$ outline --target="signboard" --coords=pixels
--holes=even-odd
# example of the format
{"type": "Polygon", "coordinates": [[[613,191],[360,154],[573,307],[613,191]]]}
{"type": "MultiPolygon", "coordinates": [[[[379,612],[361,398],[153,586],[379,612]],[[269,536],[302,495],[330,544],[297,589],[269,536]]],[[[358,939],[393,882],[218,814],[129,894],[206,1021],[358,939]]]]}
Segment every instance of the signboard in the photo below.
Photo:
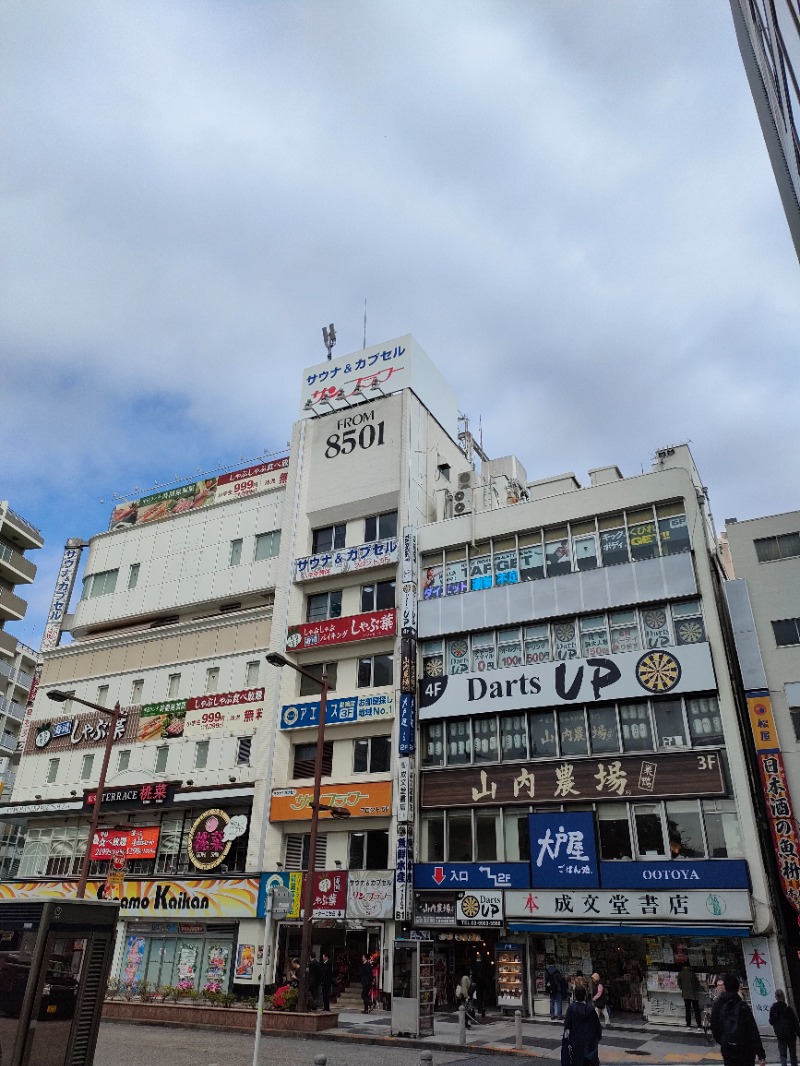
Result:
{"type": "Polygon", "coordinates": [[[289,627],[286,640],[286,649],[293,652],[395,636],[396,631],[396,608],[381,610],[289,627]]]}
{"type": "MultiPolygon", "coordinates": [[[[110,808],[114,810],[134,810],[144,808],[170,806],[173,802],[176,789],[180,787],[181,782],[166,782],[161,781],[127,786],[118,786],[103,788],[102,809],[110,808]]],[[[83,810],[91,810],[96,800],[97,789],[84,790],[83,810]]]]}
{"type": "Polygon", "coordinates": [[[531,856],[531,880],[534,887],[599,887],[599,868],[594,828],[594,814],[590,811],[577,812],[537,814],[529,814],[529,825],[531,856]]]}
{"type": "Polygon", "coordinates": [[[397,815],[398,822],[414,822],[414,770],[411,760],[408,756],[402,756],[398,758],[397,815]]]}
{"type": "Polygon", "coordinates": [[[264,688],[253,689],[219,694],[210,694],[192,698],[187,701],[184,723],[184,735],[188,738],[203,738],[228,732],[239,735],[252,734],[264,717],[264,688]]]}
{"type": "Polygon", "coordinates": [[[413,824],[397,824],[395,876],[396,882],[395,909],[394,917],[396,921],[404,922],[408,921],[411,911],[411,889],[413,878],[413,824]]]}
{"type": "Polygon", "coordinates": [[[484,769],[476,766],[460,769],[422,772],[421,777],[421,806],[426,809],[480,805],[528,805],[533,801],[582,804],[606,800],[722,796],[727,795],[719,752],[704,750],[603,758],[565,759],[524,764],[498,764],[484,769]]]}
{"type": "MultiPolygon", "coordinates": [[[[326,726],[381,719],[388,719],[394,717],[394,696],[392,692],[370,692],[350,697],[328,697],[326,703],[326,726]]],[[[320,703],[319,700],[285,705],[281,709],[280,727],[282,730],[317,727],[319,720],[320,703]]]]}
{"type": "Polygon", "coordinates": [[[800,912],[800,843],[781,752],[771,753],[757,753],[756,758],[766,798],[767,812],[781,883],[785,897],[796,910],[800,912]]]}
{"type": "Polygon", "coordinates": [[[395,871],[349,871],[347,895],[346,917],[365,920],[378,920],[391,919],[393,915],[395,876],[395,871]]]}
{"type": "MultiPolygon", "coordinates": [[[[50,606],[40,647],[40,654],[52,650],[59,645],[64,616],[68,610],[71,597],[82,552],[82,543],[70,539],[65,547],[50,606]]],[[[35,694],[31,691],[31,700],[35,694]]]]}
{"type": "MultiPolygon", "coordinates": [[[[40,753],[55,754],[69,750],[95,748],[105,745],[111,723],[110,716],[98,712],[34,720],[30,724],[24,750],[25,755],[40,753]]],[[[138,728],[139,707],[122,709],[114,729],[114,744],[131,744],[138,728]]]]}
{"type": "Polygon", "coordinates": [[[781,751],[770,698],[768,693],[758,695],[747,695],[747,703],[750,723],[756,751],[761,752],[770,752],[781,751]]]}
{"type": "MultiPolygon", "coordinates": [[[[341,784],[323,785],[319,803],[332,807],[339,807],[349,810],[351,817],[386,817],[392,814],[392,783],[388,781],[367,781],[354,784],[341,784]]],[[[310,820],[314,789],[312,785],[273,789],[270,810],[270,821],[310,820]]],[[[319,817],[324,820],[332,818],[331,811],[319,811],[319,817]]]]}
{"type": "Polygon", "coordinates": [[[187,843],[188,856],[192,865],[201,870],[211,870],[220,865],[228,854],[234,840],[243,835],[247,829],[248,817],[242,814],[231,817],[223,810],[215,808],[204,812],[192,823],[187,843]]]}
{"type": "Polygon", "coordinates": [[[90,852],[90,859],[96,861],[113,861],[117,855],[122,855],[124,860],[143,859],[151,860],[156,858],[160,832],[160,826],[128,826],[120,829],[108,828],[98,829],[93,836],[90,852]]]}
{"type": "Polygon", "coordinates": [[[437,719],[468,714],[491,713],[537,707],[547,707],[636,698],[649,695],[715,690],[716,684],[710,650],[707,643],[677,647],[652,649],[640,655],[620,654],[557,662],[543,662],[531,667],[501,669],[475,673],[452,674],[420,680],[420,720],[437,719]]]}
{"type": "Polygon", "coordinates": [[[750,889],[747,861],[741,860],[682,860],[600,862],[600,883],[605,888],[615,887],[631,889],[636,888],[646,889],[677,888],[682,887],[688,889],[721,888],[750,889]]]}
{"type": "Polygon", "coordinates": [[[414,891],[414,924],[418,926],[433,927],[440,926],[455,927],[456,921],[456,910],[457,892],[447,892],[425,893],[414,891]]]}
{"type": "Polygon", "coordinates": [[[475,889],[459,894],[456,901],[456,924],[460,926],[475,927],[499,927],[504,924],[503,915],[503,891],[475,889]]]}
{"type": "Polygon", "coordinates": [[[274,886],[284,888],[290,893],[292,904],[286,916],[290,919],[296,919],[300,918],[302,894],[303,872],[294,872],[281,871],[262,874],[259,889],[257,908],[257,914],[258,918],[264,918],[266,913],[266,895],[270,888],[274,886]]]}
{"type": "Polygon", "coordinates": [[[666,922],[736,924],[749,924],[753,918],[749,894],[746,890],[688,890],[676,888],[639,891],[588,889],[575,890],[535,889],[528,891],[511,890],[505,893],[505,911],[507,919],[520,918],[539,921],[590,922],[613,921],[660,924],[666,922]]]}
{"type": "Polygon", "coordinates": [[[415,695],[408,693],[400,693],[400,710],[398,734],[398,750],[400,755],[412,755],[415,750],[415,695]]]}
{"type": "MultiPolygon", "coordinates": [[[[154,915],[161,918],[191,917],[204,920],[211,918],[255,918],[259,880],[257,877],[216,877],[207,879],[157,880],[126,880],[121,906],[124,911],[136,912],[134,916],[146,919],[154,915]]],[[[37,881],[33,882],[0,882],[0,899],[17,899],[39,901],[42,897],[61,899],[74,898],[78,882],[37,881]]],[[[86,896],[102,900],[108,898],[105,882],[95,880],[88,882],[86,896]]]]}
{"type": "Polygon", "coordinates": [[[415,528],[411,526],[404,526],[402,530],[402,570],[401,575],[403,584],[416,583],[417,569],[417,540],[415,528]]]}
{"type": "Polygon", "coordinates": [[[83,805],[81,800],[74,801],[44,802],[17,804],[6,804],[0,805],[0,820],[4,818],[33,816],[81,810],[83,805]]]}
{"type": "Polygon", "coordinates": [[[417,629],[417,586],[415,582],[403,582],[401,591],[402,595],[401,606],[401,633],[405,635],[415,636],[417,629]]]}
{"type": "Polygon", "coordinates": [[[415,694],[417,689],[417,665],[416,642],[415,637],[407,633],[401,637],[401,667],[400,686],[401,692],[408,694],[415,694]]]}
{"type": "Polygon", "coordinates": [[[295,581],[300,582],[396,564],[398,560],[398,544],[396,538],[387,538],[351,547],[331,550],[332,551],[296,559],[295,564],[295,581]]]}
{"type": "Polygon", "coordinates": [[[511,888],[530,888],[530,863],[488,863],[458,863],[438,864],[416,863],[414,869],[414,887],[418,889],[459,889],[494,888],[500,889],[511,888]]]}
{"type": "Polygon", "coordinates": [[[112,512],[109,529],[116,530],[160,520],[237,498],[241,498],[280,487],[286,483],[289,456],[254,465],[217,477],[204,479],[120,504],[112,512]]]}
{"type": "Polygon", "coordinates": [[[759,1029],[772,1035],[769,1019],[771,1005],[775,1002],[775,983],[767,939],[762,937],[744,938],[742,944],[745,966],[747,984],[750,995],[750,1004],[759,1029]]]}
{"type": "Polygon", "coordinates": [[[160,741],[178,739],[184,735],[187,700],[183,699],[175,699],[161,702],[142,705],[139,711],[139,721],[135,739],[139,741],[147,741],[156,740],[160,741]]]}
{"type": "Polygon", "coordinates": [[[344,871],[315,871],[313,877],[312,902],[312,913],[314,918],[344,918],[347,910],[347,895],[348,873],[344,871]]]}

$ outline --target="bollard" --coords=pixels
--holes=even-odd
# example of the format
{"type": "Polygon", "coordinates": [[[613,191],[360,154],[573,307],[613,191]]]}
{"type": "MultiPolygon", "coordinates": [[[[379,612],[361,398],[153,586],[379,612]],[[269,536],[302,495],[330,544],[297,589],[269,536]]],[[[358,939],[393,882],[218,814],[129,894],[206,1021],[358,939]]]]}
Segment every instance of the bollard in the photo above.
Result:
{"type": "Polygon", "coordinates": [[[433,1059],[432,1052],[428,1050],[423,1050],[420,1055],[420,1062],[419,1066],[432,1066],[433,1059]]]}
{"type": "Polygon", "coordinates": [[[326,1056],[322,1055],[316,1055],[313,1060],[314,1066],[326,1066],[327,1061],[326,1056]]]}
{"type": "Polygon", "coordinates": [[[516,1010],[514,1015],[515,1029],[515,1049],[521,1049],[523,1045],[522,1040],[522,1015],[520,1010],[516,1010]]]}
{"type": "Polygon", "coordinates": [[[466,1017],[465,1006],[461,1005],[458,1009],[459,1031],[458,1038],[458,1042],[461,1046],[466,1044],[466,1017]]]}

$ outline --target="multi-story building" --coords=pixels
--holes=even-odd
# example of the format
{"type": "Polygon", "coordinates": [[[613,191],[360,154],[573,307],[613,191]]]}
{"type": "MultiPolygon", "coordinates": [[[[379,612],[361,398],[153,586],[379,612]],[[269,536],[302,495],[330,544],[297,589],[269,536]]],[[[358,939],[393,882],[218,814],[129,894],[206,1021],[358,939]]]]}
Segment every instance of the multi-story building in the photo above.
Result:
{"type": "Polygon", "coordinates": [[[302,871],[313,878],[312,945],[330,951],[342,986],[357,972],[364,951],[375,957],[381,989],[391,991],[391,943],[396,936],[434,939],[438,1003],[449,1002],[465,966],[481,953],[490,1003],[545,1013],[544,973],[551,960],[565,972],[601,970],[613,1008],[684,1021],[675,973],[686,960],[707,980],[719,970],[739,970],[763,1018],[763,971],[779,975],[782,967],[761,854],[743,843],[759,838],[737,703],[719,608],[721,569],[703,485],[686,446],[661,449],[649,474],[624,479],[615,466],[595,469],[586,488],[571,474],[531,481],[515,457],[490,460],[472,438],[449,387],[410,336],[305,370],[289,457],[118,507],[111,528],[90,540],[82,596],[68,625],[73,641],[46,652],[13,803],[6,813],[17,833],[16,879],[3,885],[6,894],[70,893],[81,866],[105,734],[103,713],[48,702],[50,691],[127,709],[113,745],[100,834],[91,843],[90,891],[105,896],[119,880],[108,864],[126,856],[116,976],[127,981],[245,984],[258,976],[263,890],[278,882],[292,891],[296,907],[279,925],[273,966],[276,976],[299,951],[302,871]],[[322,674],[329,685],[316,870],[307,871],[322,674]],[[265,663],[267,652],[284,654],[302,673],[265,663]]]}

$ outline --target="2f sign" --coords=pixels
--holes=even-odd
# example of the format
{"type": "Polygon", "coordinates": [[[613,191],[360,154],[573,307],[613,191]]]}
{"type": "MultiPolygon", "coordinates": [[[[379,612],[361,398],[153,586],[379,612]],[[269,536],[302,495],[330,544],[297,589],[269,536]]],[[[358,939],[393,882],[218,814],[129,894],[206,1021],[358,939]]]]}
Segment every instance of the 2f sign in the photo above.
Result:
{"type": "Polygon", "coordinates": [[[337,421],[337,432],[331,434],[326,441],[325,458],[331,458],[352,453],[358,448],[364,450],[385,444],[385,425],[383,421],[375,423],[375,410],[343,417],[337,421]]]}

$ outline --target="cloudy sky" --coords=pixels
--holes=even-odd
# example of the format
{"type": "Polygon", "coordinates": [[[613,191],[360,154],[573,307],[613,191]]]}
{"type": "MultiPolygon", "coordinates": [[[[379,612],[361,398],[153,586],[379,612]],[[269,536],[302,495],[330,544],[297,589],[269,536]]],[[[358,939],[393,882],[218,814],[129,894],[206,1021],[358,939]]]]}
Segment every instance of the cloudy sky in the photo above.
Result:
{"type": "Polygon", "coordinates": [[[800,275],[737,48],[728,4],[641,0],[261,0],[117,0],[6,0],[0,9],[0,285],[0,496],[42,529],[46,539],[27,619],[8,629],[37,647],[63,543],[70,536],[88,537],[106,528],[114,497],[144,495],[156,483],[281,450],[289,438],[303,368],[325,359],[320,326],[336,323],[338,357],[361,348],[365,298],[368,345],[411,332],[448,378],[490,455],[517,454],[532,479],[614,463],[628,476],[647,470],[657,447],[690,440],[719,528],[728,516],[749,517],[798,508],[797,415],[800,275]]]}

